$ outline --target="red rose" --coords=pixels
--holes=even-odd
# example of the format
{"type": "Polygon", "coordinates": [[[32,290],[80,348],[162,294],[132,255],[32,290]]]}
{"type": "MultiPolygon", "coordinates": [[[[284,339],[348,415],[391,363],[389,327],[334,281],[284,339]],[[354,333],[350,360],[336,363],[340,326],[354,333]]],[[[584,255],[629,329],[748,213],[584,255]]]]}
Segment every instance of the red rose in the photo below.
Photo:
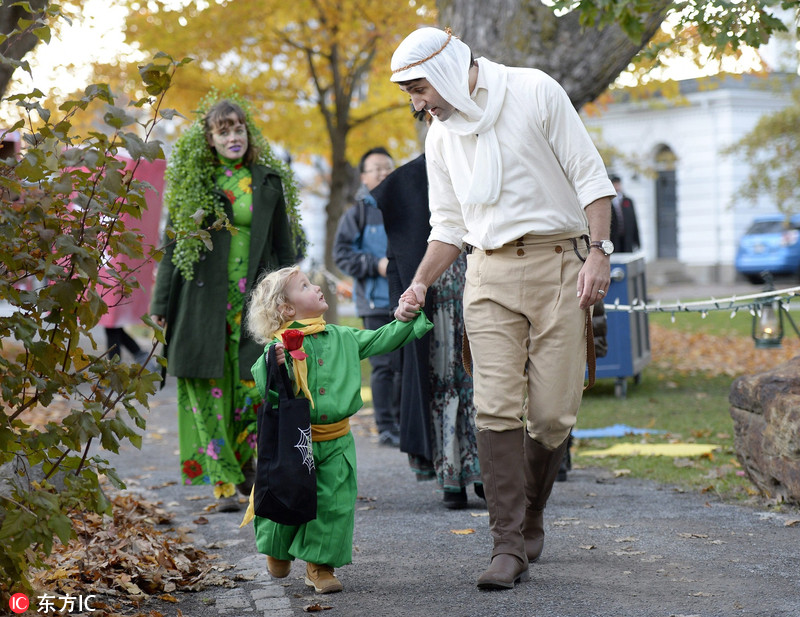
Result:
{"type": "Polygon", "coordinates": [[[184,462],[183,468],[183,472],[188,478],[193,479],[202,474],[202,467],[197,461],[193,460],[188,460],[184,462]]]}
{"type": "Polygon", "coordinates": [[[306,353],[302,351],[304,335],[302,331],[295,329],[284,330],[281,337],[285,347],[290,353],[291,357],[297,360],[302,360],[308,357],[306,353]]]}

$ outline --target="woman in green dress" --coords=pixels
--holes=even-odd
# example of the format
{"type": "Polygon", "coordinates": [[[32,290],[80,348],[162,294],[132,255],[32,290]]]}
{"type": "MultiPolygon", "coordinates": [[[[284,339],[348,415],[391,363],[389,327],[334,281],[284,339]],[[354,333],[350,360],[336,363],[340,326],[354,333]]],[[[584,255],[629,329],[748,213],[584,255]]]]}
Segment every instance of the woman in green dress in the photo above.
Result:
{"type": "Polygon", "coordinates": [[[250,119],[245,106],[225,98],[209,108],[176,143],[167,168],[165,200],[169,215],[165,254],[159,265],[151,306],[154,321],[166,329],[167,372],[177,378],[180,460],[183,484],[212,486],[219,512],[240,510],[236,489],[247,495],[252,484],[256,410],[262,401],[249,370],[263,349],[248,334],[243,322],[248,294],[261,273],[295,262],[298,255],[297,198],[290,171],[274,155],[250,119]]]}

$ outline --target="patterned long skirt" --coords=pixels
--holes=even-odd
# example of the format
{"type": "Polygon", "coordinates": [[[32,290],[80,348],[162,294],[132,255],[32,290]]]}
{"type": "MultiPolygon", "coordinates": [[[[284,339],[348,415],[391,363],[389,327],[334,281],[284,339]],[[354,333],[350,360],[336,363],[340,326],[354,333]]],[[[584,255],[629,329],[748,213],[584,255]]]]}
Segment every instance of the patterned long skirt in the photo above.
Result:
{"type": "Polygon", "coordinates": [[[178,379],[178,419],[181,469],[184,485],[213,484],[216,498],[234,495],[235,485],[244,481],[242,467],[253,457],[256,444],[256,411],[261,402],[261,397],[253,381],[242,381],[239,377],[238,345],[241,334],[242,311],[245,299],[243,278],[246,274],[246,261],[232,259],[229,265],[229,285],[224,370],[221,379],[178,379]]]}
{"type": "Polygon", "coordinates": [[[434,327],[431,332],[430,359],[431,401],[430,412],[432,427],[432,461],[409,455],[410,466],[420,479],[435,477],[444,491],[458,491],[472,483],[481,481],[474,421],[473,386],[472,379],[464,369],[462,361],[463,317],[463,291],[466,268],[466,257],[463,253],[430,289],[433,295],[431,304],[434,327]]]}

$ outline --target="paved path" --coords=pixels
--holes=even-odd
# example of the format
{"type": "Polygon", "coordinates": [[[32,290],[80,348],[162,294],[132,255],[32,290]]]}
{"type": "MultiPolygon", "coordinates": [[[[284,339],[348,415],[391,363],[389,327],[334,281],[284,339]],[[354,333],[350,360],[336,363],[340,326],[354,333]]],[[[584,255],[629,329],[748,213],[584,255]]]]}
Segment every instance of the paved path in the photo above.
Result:
{"type": "Polygon", "coordinates": [[[408,469],[405,454],[378,445],[368,429],[370,418],[356,419],[355,432],[359,459],[359,497],[356,516],[354,563],[337,571],[346,591],[320,597],[302,583],[304,563],[296,562],[288,579],[273,581],[266,572],[264,557],[255,552],[252,528],[238,529],[241,514],[208,513],[203,510],[211,501],[209,489],[179,486],[174,382],[172,378],[154,399],[141,452],[128,445],[117,460],[118,470],[131,486],[175,513],[177,524],[190,530],[197,545],[235,568],[222,573],[237,579],[235,588],[215,587],[199,593],[180,593],[178,605],[158,602],[147,605],[168,616],[202,617],[231,616],[287,617],[307,614],[303,608],[317,602],[333,608],[322,613],[331,617],[496,617],[500,616],[623,617],[717,616],[794,617],[800,614],[800,525],[785,524],[800,518],[798,509],[779,513],[719,503],[712,496],[687,493],[628,478],[615,479],[601,469],[574,469],[566,483],[557,483],[546,514],[547,542],[542,560],[531,567],[531,581],[506,592],[479,592],[474,581],[486,563],[490,549],[488,521],[481,503],[471,492],[469,510],[445,511],[433,483],[417,483],[408,469]],[[202,514],[210,521],[203,526],[193,522],[202,514]]]}

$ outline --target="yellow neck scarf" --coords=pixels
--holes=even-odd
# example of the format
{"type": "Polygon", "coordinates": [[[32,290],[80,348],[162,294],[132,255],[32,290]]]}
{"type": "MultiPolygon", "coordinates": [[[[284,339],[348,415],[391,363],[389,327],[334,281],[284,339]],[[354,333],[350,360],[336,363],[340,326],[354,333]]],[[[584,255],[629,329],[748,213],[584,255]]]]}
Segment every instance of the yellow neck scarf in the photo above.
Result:
{"type": "MultiPolygon", "coordinates": [[[[301,322],[295,321],[283,323],[278,330],[273,333],[273,337],[280,339],[283,333],[287,330],[300,330],[305,336],[315,334],[325,330],[326,323],[323,317],[305,319],[301,322]]],[[[314,401],[308,387],[308,380],[307,373],[308,371],[306,359],[299,359],[293,358],[293,365],[296,384],[296,389],[295,394],[302,391],[305,397],[309,400],[312,407],[314,407],[314,401]]],[[[299,350],[305,355],[302,345],[299,350]]]]}

